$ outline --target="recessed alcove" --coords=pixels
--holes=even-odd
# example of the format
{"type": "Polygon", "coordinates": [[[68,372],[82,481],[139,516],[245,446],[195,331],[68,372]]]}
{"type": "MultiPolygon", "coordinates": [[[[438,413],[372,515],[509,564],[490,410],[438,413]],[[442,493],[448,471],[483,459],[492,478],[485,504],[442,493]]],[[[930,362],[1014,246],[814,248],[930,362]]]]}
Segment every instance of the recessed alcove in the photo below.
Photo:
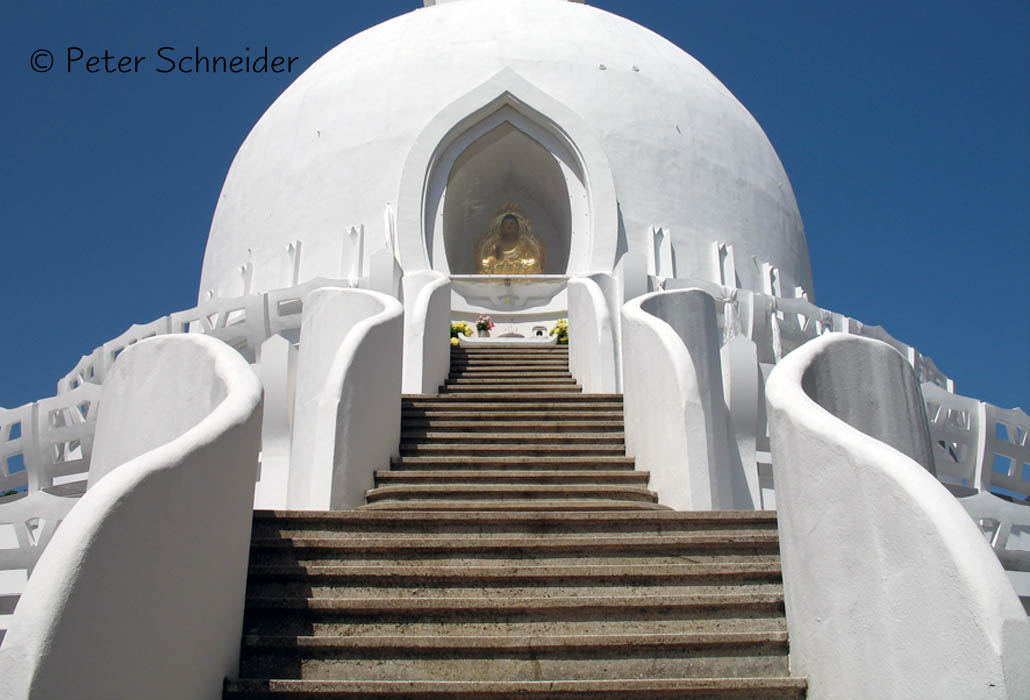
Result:
{"type": "Polygon", "coordinates": [[[525,213],[535,232],[547,246],[544,274],[563,274],[568,265],[572,220],[568,186],[559,160],[537,141],[506,121],[476,139],[456,159],[447,179],[442,217],[443,239],[449,271],[453,274],[475,274],[477,262],[474,253],[475,244],[487,230],[491,218],[501,206],[507,203],[517,204],[525,213]]]}

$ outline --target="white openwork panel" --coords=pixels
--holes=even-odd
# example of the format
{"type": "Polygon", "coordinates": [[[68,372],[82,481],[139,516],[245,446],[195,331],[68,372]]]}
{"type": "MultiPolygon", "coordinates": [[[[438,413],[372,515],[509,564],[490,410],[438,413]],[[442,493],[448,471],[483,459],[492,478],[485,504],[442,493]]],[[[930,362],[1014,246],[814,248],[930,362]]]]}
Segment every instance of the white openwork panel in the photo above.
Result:
{"type": "Polygon", "coordinates": [[[358,280],[337,280],[318,278],[301,285],[262,293],[232,298],[211,300],[193,308],[165,316],[146,324],[132,326],[122,334],[82,357],[73,370],[58,382],[58,395],[72,391],[85,384],[102,384],[107,372],[121,351],[130,345],[145,338],[171,333],[204,333],[218,338],[238,351],[251,363],[257,362],[258,347],[273,334],[293,331],[294,337],[299,333],[303,296],[314,289],[327,286],[354,287],[358,280]]]}
{"type": "Polygon", "coordinates": [[[336,287],[350,288],[355,286],[351,280],[332,280],[324,278],[317,278],[295,287],[270,291],[265,295],[266,299],[269,336],[276,334],[288,334],[291,330],[299,333],[302,317],[304,296],[314,289],[331,286],[336,287]]]}
{"type": "Polygon", "coordinates": [[[1030,496],[1030,442],[1027,437],[1030,432],[1030,417],[1019,408],[1004,409],[985,403],[984,455],[983,470],[990,470],[990,483],[1025,496],[1030,496]]]}
{"type": "Polygon", "coordinates": [[[11,491],[23,492],[29,483],[27,467],[31,458],[33,439],[33,419],[34,407],[32,403],[12,409],[0,409],[0,494],[9,494],[5,496],[0,495],[0,508],[6,500],[12,499],[11,491]],[[27,451],[31,452],[29,456],[25,456],[27,451]]]}
{"type": "Polygon", "coordinates": [[[0,492],[9,494],[0,498],[0,523],[6,531],[13,531],[14,544],[5,540],[0,549],[0,570],[23,570],[30,573],[62,520],[84,490],[90,462],[101,386],[86,383],[67,393],[9,410],[0,410],[0,460],[3,464],[0,476],[0,492]]]}
{"type": "Polygon", "coordinates": [[[119,336],[103,344],[102,362],[105,368],[110,367],[119,354],[127,347],[141,340],[155,336],[170,333],[170,318],[166,316],[145,324],[134,324],[119,336]]]}
{"type": "Polygon", "coordinates": [[[952,394],[933,383],[922,383],[922,389],[933,446],[934,458],[938,479],[945,482],[978,490],[982,489],[979,471],[981,458],[980,449],[983,420],[981,401],[952,394]]]}
{"type": "Polygon", "coordinates": [[[101,391],[101,386],[93,384],[87,384],[74,391],[63,395],[40,400],[37,404],[37,441],[40,452],[40,489],[80,482],[83,487],[88,474],[101,391]]]}
{"type": "Polygon", "coordinates": [[[214,299],[190,310],[173,313],[170,317],[170,333],[202,333],[216,337],[232,347],[251,363],[255,362],[259,346],[269,335],[266,298],[264,294],[255,294],[229,299],[214,299]]]}

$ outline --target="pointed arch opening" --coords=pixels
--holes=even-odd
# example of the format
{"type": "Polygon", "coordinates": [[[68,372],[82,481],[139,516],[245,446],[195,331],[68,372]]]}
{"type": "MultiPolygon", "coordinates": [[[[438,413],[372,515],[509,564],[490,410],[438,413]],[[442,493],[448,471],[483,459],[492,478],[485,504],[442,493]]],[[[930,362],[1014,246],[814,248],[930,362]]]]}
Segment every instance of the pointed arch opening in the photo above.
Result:
{"type": "Polygon", "coordinates": [[[528,225],[543,243],[546,253],[542,274],[565,274],[568,268],[570,248],[574,233],[585,233],[589,217],[583,205],[586,197],[581,168],[572,154],[551,139],[536,125],[529,123],[509,107],[503,107],[454,142],[431,177],[424,229],[432,268],[453,274],[474,274],[478,272],[476,245],[487,232],[490,222],[504,208],[514,206],[525,215],[524,225],[528,225]]]}
{"type": "Polygon", "coordinates": [[[567,275],[612,270],[617,244],[617,207],[613,177],[601,142],[579,115],[508,68],[452,103],[429,123],[410,150],[402,175],[397,210],[398,231],[407,231],[400,242],[399,259],[405,270],[432,269],[449,274],[475,274],[475,241],[486,231],[486,223],[503,203],[518,203],[548,247],[544,275],[567,275]]]}

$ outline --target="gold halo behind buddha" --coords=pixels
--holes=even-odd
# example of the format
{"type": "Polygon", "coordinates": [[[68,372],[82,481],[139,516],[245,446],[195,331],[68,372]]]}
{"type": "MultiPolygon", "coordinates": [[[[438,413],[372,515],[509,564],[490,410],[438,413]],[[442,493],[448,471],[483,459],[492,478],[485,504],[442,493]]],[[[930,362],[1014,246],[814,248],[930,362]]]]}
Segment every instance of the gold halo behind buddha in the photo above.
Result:
{"type": "Polygon", "coordinates": [[[530,219],[518,204],[508,202],[500,206],[491,216],[487,232],[475,243],[475,254],[478,274],[512,275],[517,274],[542,274],[546,259],[546,249],[543,242],[535,232],[530,219]],[[510,235],[506,239],[503,230],[504,221],[513,217],[517,223],[517,238],[512,241],[510,235]]]}

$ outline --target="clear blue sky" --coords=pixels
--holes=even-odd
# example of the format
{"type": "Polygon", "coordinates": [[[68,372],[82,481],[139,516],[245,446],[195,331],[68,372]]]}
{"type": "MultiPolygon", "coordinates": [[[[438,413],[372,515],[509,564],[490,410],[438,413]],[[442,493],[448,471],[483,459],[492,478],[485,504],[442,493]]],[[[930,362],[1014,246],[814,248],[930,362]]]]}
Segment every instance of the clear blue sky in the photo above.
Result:
{"type": "MultiPolygon", "coordinates": [[[[806,224],[819,305],[883,327],[931,356],[957,383],[959,392],[1006,406],[1030,406],[1028,283],[1030,268],[1030,6],[1026,0],[829,2],[598,0],[592,4],[650,27],[691,53],[716,74],[764,126],[790,177],[806,224]]],[[[56,382],[86,353],[131,325],[194,305],[209,222],[229,163],[254,122],[297,74],[93,74],[62,69],[68,45],[96,54],[153,56],[160,46],[230,55],[268,45],[270,53],[299,56],[299,70],[358,30],[421,6],[416,0],[213,3],[183,0],[173,3],[3,3],[0,66],[5,106],[0,112],[4,166],[0,179],[0,295],[3,310],[0,349],[0,405],[11,407],[53,394],[56,382]],[[36,49],[53,50],[58,64],[49,74],[32,71],[29,58],[36,49]]]]}

